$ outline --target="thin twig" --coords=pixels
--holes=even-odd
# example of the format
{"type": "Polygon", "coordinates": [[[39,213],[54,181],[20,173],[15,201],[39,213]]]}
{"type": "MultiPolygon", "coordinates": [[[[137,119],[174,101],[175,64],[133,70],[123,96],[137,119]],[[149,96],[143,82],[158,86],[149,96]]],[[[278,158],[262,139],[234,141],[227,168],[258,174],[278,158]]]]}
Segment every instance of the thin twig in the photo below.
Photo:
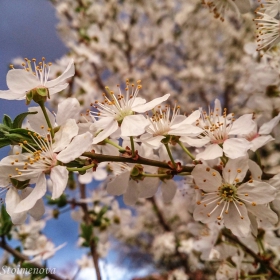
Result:
{"type": "Polygon", "coordinates": [[[223,230],[222,233],[223,235],[232,241],[236,244],[238,244],[245,252],[253,257],[257,262],[262,264],[269,270],[270,270],[273,275],[276,276],[280,277],[280,271],[275,267],[271,264],[270,260],[263,258],[261,255],[257,254],[240,241],[239,239],[230,233],[226,230],[223,230]]]}
{"type": "MultiPolygon", "coordinates": [[[[98,261],[99,259],[98,253],[97,252],[96,243],[94,239],[90,242],[90,249],[93,260],[93,264],[94,263],[97,280],[102,280],[98,261]]],[[[92,222],[89,215],[88,208],[86,203],[82,203],[78,204],[80,205],[84,213],[84,220],[87,225],[92,225],[92,222]]],[[[80,191],[81,199],[85,199],[86,197],[86,188],[85,184],[80,184],[80,191]]]]}
{"type": "MultiPolygon", "coordinates": [[[[0,247],[5,250],[11,254],[15,257],[22,261],[25,261],[30,262],[30,261],[29,257],[23,254],[9,246],[6,242],[4,237],[2,236],[0,244],[0,247]]],[[[50,279],[59,280],[64,280],[66,279],[62,278],[61,277],[51,273],[47,272],[46,274],[50,279]]],[[[32,265],[34,268],[43,269],[46,271],[46,268],[36,263],[32,263],[32,265]]]]}

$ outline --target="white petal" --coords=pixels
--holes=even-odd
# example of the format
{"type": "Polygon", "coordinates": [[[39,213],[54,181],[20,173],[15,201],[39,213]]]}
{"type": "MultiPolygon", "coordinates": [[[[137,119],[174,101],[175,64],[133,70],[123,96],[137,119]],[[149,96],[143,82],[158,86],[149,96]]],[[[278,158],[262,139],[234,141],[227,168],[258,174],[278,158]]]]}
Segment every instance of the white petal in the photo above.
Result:
{"type": "Polygon", "coordinates": [[[170,203],[174,197],[176,193],[177,189],[177,187],[176,183],[172,180],[168,180],[167,182],[162,182],[160,186],[161,187],[162,195],[164,203],[170,203]]]}
{"type": "Polygon", "coordinates": [[[52,95],[61,91],[68,87],[69,84],[67,83],[59,85],[49,88],[49,93],[51,97],[52,95]]]}
{"type": "Polygon", "coordinates": [[[52,199],[56,199],[61,196],[67,185],[68,179],[68,170],[63,166],[54,166],[51,171],[50,178],[52,182],[52,199]]]}
{"type": "Polygon", "coordinates": [[[19,93],[14,93],[13,91],[9,90],[0,90],[0,98],[8,100],[21,100],[25,99],[26,96],[24,91],[23,91],[19,93]]]}
{"type": "Polygon", "coordinates": [[[142,105],[146,103],[146,100],[145,99],[140,97],[136,97],[133,102],[132,106],[132,110],[135,106],[136,107],[140,105],[142,105]]]}
{"type": "Polygon", "coordinates": [[[149,125],[149,121],[142,115],[129,115],[131,116],[126,116],[123,120],[121,126],[121,136],[137,136],[144,133],[145,132],[145,128],[149,125]]]}
{"type": "Polygon", "coordinates": [[[273,224],[274,225],[278,222],[278,218],[277,214],[268,207],[269,206],[263,205],[258,205],[254,206],[250,205],[247,205],[247,209],[256,216],[258,220],[263,220],[261,221],[267,220],[273,224]]]}
{"type": "Polygon", "coordinates": [[[211,144],[202,152],[197,154],[196,159],[199,160],[199,159],[210,160],[215,159],[222,156],[223,154],[223,149],[217,144],[211,144]]]}
{"type": "Polygon", "coordinates": [[[240,183],[242,181],[246,175],[248,168],[248,156],[244,156],[246,157],[242,157],[235,159],[229,159],[224,169],[223,170],[223,177],[226,183],[233,184],[235,183],[235,179],[238,179],[240,183]]]}
{"type": "Polygon", "coordinates": [[[81,175],[78,176],[78,181],[82,184],[88,184],[92,182],[93,176],[93,172],[92,170],[88,170],[85,174],[81,175]]]}
{"type": "Polygon", "coordinates": [[[57,155],[57,159],[63,163],[67,163],[77,158],[78,157],[83,153],[88,150],[92,143],[92,135],[90,132],[86,132],[86,133],[79,135],[76,136],[67,147],[66,149],[65,149],[57,155]]]}
{"type": "Polygon", "coordinates": [[[61,126],[58,132],[56,132],[54,139],[53,150],[55,152],[59,152],[66,148],[69,144],[73,138],[75,136],[78,134],[79,128],[74,119],[68,119],[66,123],[61,126]]]}
{"type": "MultiPolygon", "coordinates": [[[[45,118],[43,113],[40,107],[39,106],[37,107],[32,107],[28,108],[28,111],[31,112],[37,112],[37,114],[32,115],[28,115],[27,118],[29,124],[31,128],[31,129],[40,134],[41,134],[47,131],[48,125],[45,118]],[[43,125],[45,129],[44,130],[40,127],[43,125]]],[[[46,108],[46,111],[52,125],[53,127],[55,123],[55,118],[53,114],[46,108]]]]}
{"type": "Polygon", "coordinates": [[[68,98],[58,104],[58,108],[57,112],[56,119],[57,124],[61,125],[65,123],[68,119],[73,119],[77,120],[79,116],[80,112],[80,104],[76,98],[68,98]]]}
{"type": "Polygon", "coordinates": [[[131,180],[128,185],[127,190],[123,197],[123,200],[126,205],[132,206],[136,203],[139,196],[139,190],[138,188],[139,186],[136,181],[132,180],[131,180]]]}
{"type": "MultiPolygon", "coordinates": [[[[35,220],[39,220],[43,215],[45,211],[43,199],[39,199],[35,204],[28,212],[35,220]]],[[[26,198],[32,191],[33,189],[30,187],[28,187],[23,190],[22,191],[20,196],[21,198],[22,199],[26,198]]]]}
{"type": "Polygon", "coordinates": [[[169,98],[170,94],[165,94],[164,96],[154,99],[151,101],[145,104],[134,106],[132,106],[132,110],[139,113],[143,113],[150,110],[154,108],[158,105],[165,101],[169,98]]]}
{"type": "Polygon", "coordinates": [[[263,182],[255,181],[252,182],[254,183],[247,183],[243,184],[238,188],[237,192],[241,200],[243,198],[251,202],[254,202],[258,204],[264,204],[272,201],[275,197],[276,193],[276,189],[267,183],[263,182]]]}
{"type": "Polygon", "coordinates": [[[204,223],[210,223],[216,221],[220,214],[221,209],[222,205],[215,210],[209,217],[208,213],[209,215],[215,207],[217,205],[213,204],[209,204],[205,206],[204,206],[203,202],[199,205],[195,205],[195,209],[193,213],[194,220],[203,222],[204,223]]]}
{"type": "Polygon", "coordinates": [[[70,77],[71,77],[75,74],[75,70],[73,58],[68,65],[65,71],[58,77],[57,78],[47,82],[46,85],[46,87],[50,88],[55,86],[63,82],[70,77]]]}
{"type": "Polygon", "coordinates": [[[141,134],[140,140],[147,144],[148,145],[149,145],[154,148],[158,148],[161,144],[161,140],[165,138],[164,136],[156,136],[154,137],[150,134],[143,134],[142,136],[141,134]]]}
{"type": "Polygon", "coordinates": [[[139,196],[137,197],[143,198],[147,198],[151,197],[156,193],[158,188],[159,180],[158,178],[145,178],[143,181],[139,181],[138,184],[139,196]]]}
{"type": "Polygon", "coordinates": [[[225,226],[226,227],[231,230],[233,234],[239,237],[246,237],[249,235],[250,231],[250,219],[249,219],[246,207],[244,204],[242,206],[237,203],[236,203],[236,207],[233,202],[231,202],[228,210],[228,214],[223,214],[225,226]],[[240,213],[243,218],[243,220],[240,216],[240,213]],[[237,209],[238,207],[239,211],[238,213],[237,209]]]}
{"type": "Polygon", "coordinates": [[[24,199],[18,204],[15,210],[15,213],[21,213],[19,212],[30,210],[36,203],[39,199],[43,197],[46,192],[46,181],[45,174],[43,173],[41,173],[38,178],[37,182],[31,193],[24,199]]]}
{"type": "Polygon", "coordinates": [[[261,147],[273,140],[275,139],[270,135],[266,135],[264,136],[259,136],[255,138],[251,141],[251,147],[250,149],[254,152],[261,147]]]}
{"type": "Polygon", "coordinates": [[[194,137],[202,133],[203,131],[202,129],[196,126],[189,124],[186,124],[178,126],[175,128],[172,127],[168,133],[169,135],[184,136],[192,136],[194,137]]]}
{"type": "Polygon", "coordinates": [[[130,176],[130,172],[128,171],[123,172],[123,173],[116,176],[114,176],[110,177],[109,181],[107,184],[107,192],[112,195],[121,195],[125,193],[127,189],[129,181],[130,176]]]}
{"type": "MultiPolygon", "coordinates": [[[[106,126],[102,127],[103,130],[98,135],[93,138],[92,144],[96,144],[102,141],[108,137],[116,131],[117,131],[118,127],[118,122],[113,118],[106,118],[109,122],[106,123],[106,126]]],[[[103,119],[100,120],[93,125],[101,124],[102,121],[102,126],[103,126],[103,119]]]]}
{"type": "Polygon", "coordinates": [[[207,192],[210,192],[217,191],[222,182],[222,180],[221,176],[218,171],[217,171],[202,164],[197,164],[199,165],[196,165],[191,174],[194,178],[195,184],[201,189],[207,192]]]}
{"type": "Polygon", "coordinates": [[[257,180],[261,180],[262,175],[262,171],[259,165],[255,162],[251,160],[250,159],[248,163],[249,165],[249,169],[251,173],[252,177],[252,179],[257,180]]]}
{"type": "Polygon", "coordinates": [[[30,73],[22,69],[12,69],[14,70],[10,70],[7,74],[7,85],[10,90],[15,93],[23,93],[37,87],[41,85],[40,81],[37,78],[37,77],[30,73]]]}
{"type": "Polygon", "coordinates": [[[223,150],[226,156],[232,159],[242,157],[247,155],[248,148],[249,150],[251,146],[251,143],[245,139],[243,138],[232,138],[226,140],[223,145],[223,150]]]}
{"type": "Polygon", "coordinates": [[[200,139],[194,139],[187,136],[182,136],[180,139],[181,142],[186,143],[191,146],[196,147],[202,147],[210,142],[210,138],[206,137],[204,137],[200,139]]]}
{"type": "Polygon", "coordinates": [[[252,118],[252,114],[245,114],[234,121],[230,131],[229,130],[229,135],[246,135],[253,130],[255,126],[255,122],[252,118]]]}
{"type": "Polygon", "coordinates": [[[263,135],[264,134],[270,134],[275,126],[277,125],[280,119],[280,112],[278,115],[268,122],[263,124],[260,128],[259,130],[259,134],[263,135]]]}
{"type": "Polygon", "coordinates": [[[5,198],[6,206],[6,210],[9,215],[10,215],[11,219],[14,224],[20,224],[24,223],[27,217],[26,211],[24,211],[20,213],[14,213],[14,211],[16,207],[19,203],[20,201],[20,197],[17,190],[13,187],[10,187],[6,194],[6,200],[5,198]]]}

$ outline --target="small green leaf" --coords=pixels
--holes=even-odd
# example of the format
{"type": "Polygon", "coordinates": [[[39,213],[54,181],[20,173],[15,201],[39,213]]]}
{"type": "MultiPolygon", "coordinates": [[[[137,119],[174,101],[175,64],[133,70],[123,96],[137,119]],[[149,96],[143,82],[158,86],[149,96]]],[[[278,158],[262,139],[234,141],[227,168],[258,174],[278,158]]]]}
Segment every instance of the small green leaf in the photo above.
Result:
{"type": "Polygon", "coordinates": [[[0,148],[10,145],[11,145],[11,141],[9,139],[1,138],[0,139],[0,148]]]}
{"type": "Polygon", "coordinates": [[[13,126],[12,128],[21,128],[23,122],[26,116],[32,114],[36,114],[39,112],[27,112],[23,113],[19,115],[14,119],[13,126]]]}
{"type": "Polygon", "coordinates": [[[91,225],[87,225],[82,223],[81,226],[81,234],[80,236],[85,239],[85,241],[83,245],[83,246],[88,247],[87,245],[90,244],[90,243],[92,239],[93,230],[93,226],[91,225]]]}
{"type": "Polygon", "coordinates": [[[2,122],[4,122],[2,123],[8,127],[12,128],[13,124],[12,120],[11,119],[8,115],[4,115],[3,120],[2,122]]]}

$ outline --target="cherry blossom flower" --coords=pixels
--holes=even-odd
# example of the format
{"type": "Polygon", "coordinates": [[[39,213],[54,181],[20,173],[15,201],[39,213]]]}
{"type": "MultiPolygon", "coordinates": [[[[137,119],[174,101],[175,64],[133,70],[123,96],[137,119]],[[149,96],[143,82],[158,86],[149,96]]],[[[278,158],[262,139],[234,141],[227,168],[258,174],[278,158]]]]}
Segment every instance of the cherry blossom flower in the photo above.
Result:
{"type": "Polygon", "coordinates": [[[158,148],[161,143],[161,140],[165,138],[165,136],[169,135],[182,136],[191,136],[193,137],[198,135],[204,131],[200,128],[193,125],[197,120],[200,116],[200,111],[198,110],[194,111],[190,116],[186,117],[180,114],[180,107],[174,107],[172,117],[171,112],[169,105],[165,110],[160,109],[154,113],[153,117],[147,117],[150,123],[150,124],[146,129],[146,133],[141,136],[140,140],[153,147],[158,148]]]}
{"type": "Polygon", "coordinates": [[[97,144],[105,139],[115,132],[116,132],[120,125],[121,132],[121,136],[137,136],[145,132],[145,128],[149,125],[149,121],[142,115],[136,115],[133,113],[142,113],[152,109],[169,98],[170,94],[167,94],[162,97],[158,98],[146,103],[145,99],[138,97],[139,90],[143,87],[140,84],[141,81],[137,81],[137,85],[134,91],[135,85],[131,85],[132,90],[129,89],[129,82],[127,81],[126,93],[124,97],[119,87],[119,94],[117,96],[107,88],[111,98],[108,98],[104,93],[104,102],[95,101],[95,107],[99,112],[91,112],[93,116],[98,116],[99,120],[95,122],[95,117],[93,117],[94,122],[93,126],[97,128],[100,132],[93,140],[93,144],[97,144]]]}
{"type": "Polygon", "coordinates": [[[23,250],[23,254],[27,255],[28,256],[34,256],[34,258],[29,262],[41,262],[50,258],[55,254],[55,252],[62,248],[67,244],[65,243],[57,247],[49,240],[48,240],[46,236],[42,235],[35,240],[35,248],[33,249],[27,249],[23,250]]]}
{"type": "Polygon", "coordinates": [[[179,139],[183,142],[185,142],[191,146],[200,147],[209,144],[204,151],[196,155],[196,159],[211,160],[223,156],[223,152],[228,158],[238,158],[246,155],[247,151],[251,147],[251,143],[246,138],[241,138],[251,130],[254,124],[252,117],[252,114],[246,114],[235,120],[232,114],[226,116],[226,108],[222,114],[220,101],[216,98],[214,110],[207,115],[206,112],[201,112],[201,118],[198,120],[196,125],[203,129],[205,131],[196,138],[191,138],[187,136],[183,136],[179,139]],[[240,138],[231,137],[231,136],[240,135],[240,138]]]}
{"type": "Polygon", "coordinates": [[[67,163],[75,159],[88,149],[91,144],[92,139],[92,135],[88,132],[78,135],[78,127],[74,119],[69,119],[65,124],[61,126],[59,131],[55,135],[54,139],[55,143],[50,139],[45,138],[34,132],[29,134],[37,145],[38,149],[26,142],[22,143],[22,146],[29,152],[16,155],[11,155],[2,159],[0,166],[1,172],[5,172],[9,177],[21,181],[30,180],[30,183],[36,183],[35,187],[29,195],[19,202],[15,209],[15,213],[19,213],[31,209],[41,197],[45,194],[47,189],[46,182],[46,174],[49,174],[53,185],[52,199],[58,198],[63,192],[66,186],[68,178],[68,172],[65,166],[58,165],[58,161],[65,163],[67,163]]]}
{"type": "Polygon", "coordinates": [[[279,114],[268,122],[264,123],[260,128],[258,132],[256,122],[252,128],[252,131],[246,135],[246,139],[251,142],[251,146],[250,150],[254,151],[254,152],[259,148],[263,146],[274,139],[270,134],[274,128],[279,122],[280,118],[280,112],[279,114]]]}
{"type": "Polygon", "coordinates": [[[245,176],[248,169],[248,161],[247,157],[242,157],[237,159],[230,159],[223,170],[223,178],[218,171],[201,164],[197,165],[192,172],[193,177],[196,185],[201,191],[202,200],[198,200],[194,213],[194,219],[207,223],[218,221],[223,221],[225,226],[231,230],[236,235],[242,237],[248,236],[251,231],[250,225],[254,215],[260,218],[268,218],[275,224],[278,219],[276,214],[265,205],[274,200],[276,193],[276,189],[267,183],[252,179],[242,184],[241,183],[245,176]]]}
{"type": "Polygon", "coordinates": [[[68,85],[65,80],[73,76],[75,72],[73,59],[71,60],[64,72],[58,77],[52,80],[48,81],[48,78],[50,74],[51,67],[51,63],[46,63],[44,56],[41,63],[36,64],[36,59],[32,59],[32,61],[25,59],[26,62],[22,64],[25,69],[11,69],[7,74],[7,85],[9,90],[0,91],[0,98],[11,100],[21,100],[26,98],[27,93],[34,89],[48,89],[48,95],[52,95],[65,89],[68,85]]]}

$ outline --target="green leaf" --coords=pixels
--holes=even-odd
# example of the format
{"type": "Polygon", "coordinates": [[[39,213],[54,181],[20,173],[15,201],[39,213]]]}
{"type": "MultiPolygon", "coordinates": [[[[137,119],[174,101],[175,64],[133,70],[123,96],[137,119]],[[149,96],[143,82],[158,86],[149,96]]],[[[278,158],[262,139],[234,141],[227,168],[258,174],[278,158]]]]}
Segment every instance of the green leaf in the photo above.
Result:
{"type": "Polygon", "coordinates": [[[91,244],[90,243],[92,239],[93,230],[93,226],[91,225],[87,225],[82,223],[81,226],[81,234],[80,236],[85,239],[85,241],[83,245],[86,247],[88,247],[87,244],[91,244]]]}
{"type": "Polygon", "coordinates": [[[31,280],[40,279],[42,279],[46,277],[47,275],[47,270],[45,269],[39,269],[31,263],[25,262],[21,265],[22,268],[26,268],[26,270],[32,271],[31,276],[31,280]],[[43,273],[40,273],[41,272],[43,273]]]}
{"type": "Polygon", "coordinates": [[[3,120],[2,122],[4,122],[2,123],[8,127],[12,128],[13,124],[12,120],[11,119],[8,115],[4,115],[3,120]]]}
{"type": "Polygon", "coordinates": [[[0,235],[9,235],[10,232],[12,228],[12,223],[9,214],[8,214],[4,205],[2,205],[1,209],[0,226],[0,235]]]}
{"type": "Polygon", "coordinates": [[[39,112],[27,112],[23,113],[19,115],[14,119],[13,126],[12,128],[21,128],[23,122],[26,116],[32,114],[36,114],[39,112]]]}
{"type": "Polygon", "coordinates": [[[8,145],[11,145],[11,141],[9,139],[1,138],[0,139],[0,148],[4,147],[8,145]]]}

